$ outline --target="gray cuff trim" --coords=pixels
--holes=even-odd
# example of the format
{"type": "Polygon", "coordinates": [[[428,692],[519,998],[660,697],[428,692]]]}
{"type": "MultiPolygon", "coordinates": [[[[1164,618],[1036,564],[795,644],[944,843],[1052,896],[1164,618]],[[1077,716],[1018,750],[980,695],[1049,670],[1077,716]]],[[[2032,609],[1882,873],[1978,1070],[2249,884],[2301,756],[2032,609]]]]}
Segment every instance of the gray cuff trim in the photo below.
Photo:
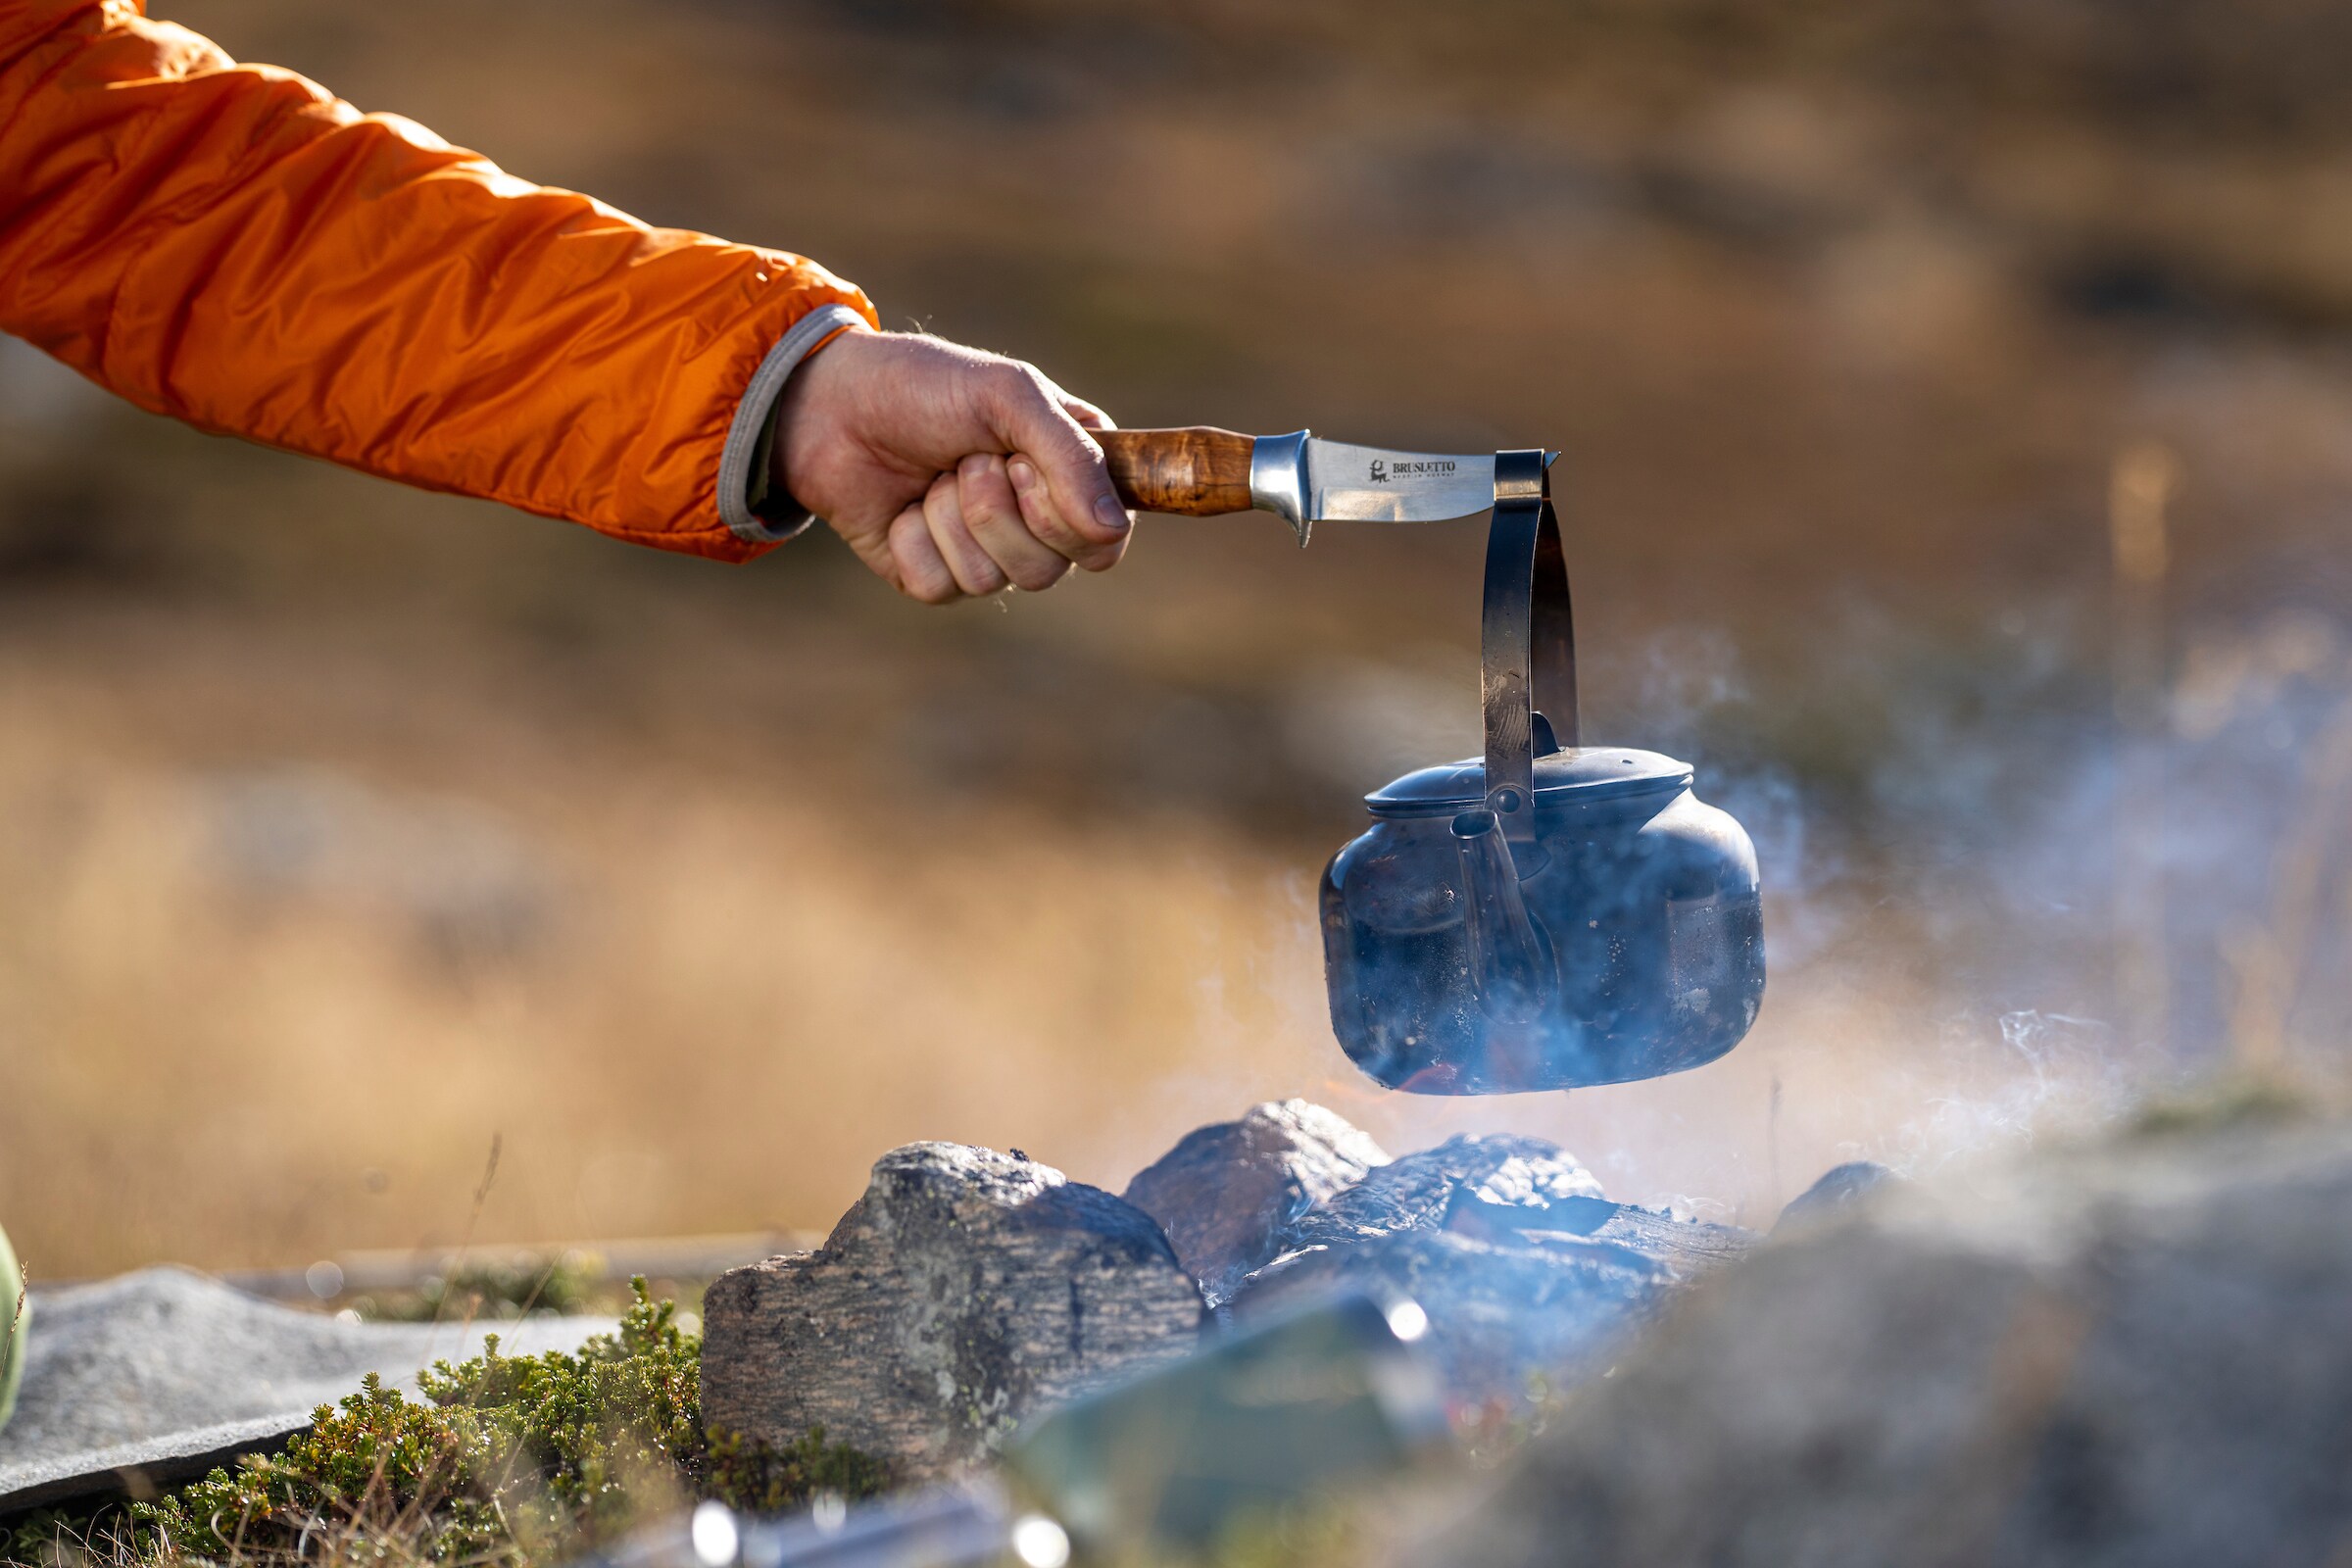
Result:
{"type": "Polygon", "coordinates": [[[756,464],[766,460],[761,438],[766,429],[769,412],[796,368],[819,341],[842,328],[866,325],[865,318],[846,304],[824,306],[798,320],[772,347],[755,372],[735,412],[722,453],[717,479],[717,503],[722,519],[735,537],[747,543],[765,544],[790,539],[810,525],[813,515],[804,511],[796,517],[761,518],[749,510],[750,486],[756,464]]]}

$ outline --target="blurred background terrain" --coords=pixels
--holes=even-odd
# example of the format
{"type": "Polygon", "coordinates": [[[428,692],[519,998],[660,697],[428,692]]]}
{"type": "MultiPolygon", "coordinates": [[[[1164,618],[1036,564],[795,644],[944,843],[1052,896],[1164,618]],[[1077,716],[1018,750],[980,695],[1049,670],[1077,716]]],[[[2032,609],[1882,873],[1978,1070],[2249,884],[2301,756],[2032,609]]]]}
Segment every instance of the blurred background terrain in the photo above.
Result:
{"type": "Polygon", "coordinates": [[[1274,519],[1146,520],[1119,572],[943,613],[897,601],[825,536],[731,570],[183,430],[119,406],[20,344],[0,341],[0,1211],[35,1272],[55,1279],[167,1256],[225,1268],[458,1239],[494,1134],[505,1153],[478,1228],[501,1240],[828,1225],[887,1147],[930,1136],[1020,1148],[1114,1189],[1188,1128],[1272,1095],[1319,1098],[1400,1148],[1472,1127],[1558,1137],[1622,1197],[1758,1221],[1837,1157],[1928,1166],[2233,1058],[2335,1070],[2352,1006],[2352,13],[2311,0],[1976,0],[1857,7],[1691,0],[1246,6],[1235,0],[155,0],[170,20],[650,220],[808,252],[868,288],[888,319],[1029,358],[1129,425],[1203,422],[1438,450],[1560,446],[1592,735],[1687,755],[1762,849],[1775,975],[1756,1033],[1724,1062],[1662,1083],[1458,1104],[1386,1097],[1352,1075],[1324,1020],[1312,879],[1392,773],[1474,750],[1479,528],[1326,528],[1302,555],[1274,519]]]}

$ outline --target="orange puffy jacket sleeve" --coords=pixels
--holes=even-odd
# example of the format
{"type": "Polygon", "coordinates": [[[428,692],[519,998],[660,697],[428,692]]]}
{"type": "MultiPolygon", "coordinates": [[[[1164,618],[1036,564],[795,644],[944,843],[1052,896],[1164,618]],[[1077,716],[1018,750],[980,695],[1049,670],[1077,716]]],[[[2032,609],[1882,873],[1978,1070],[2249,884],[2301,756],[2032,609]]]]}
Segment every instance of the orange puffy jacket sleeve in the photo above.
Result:
{"type": "Polygon", "coordinates": [[[720,494],[722,461],[740,486],[780,373],[825,330],[874,315],[858,290],[796,256],[647,225],[580,194],[533,186],[394,116],[365,115],[293,73],[237,64],[193,32],[144,18],[141,0],[0,0],[0,329],[24,338],[143,409],[417,485],[482,496],[649,545],[741,561],[780,538],[720,494]]]}

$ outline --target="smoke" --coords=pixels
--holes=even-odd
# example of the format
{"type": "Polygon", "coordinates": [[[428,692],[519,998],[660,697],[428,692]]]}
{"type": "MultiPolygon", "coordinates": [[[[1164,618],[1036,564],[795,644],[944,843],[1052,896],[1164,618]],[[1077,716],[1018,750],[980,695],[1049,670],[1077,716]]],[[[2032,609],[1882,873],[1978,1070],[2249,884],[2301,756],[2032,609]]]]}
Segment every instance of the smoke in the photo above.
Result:
{"type": "Polygon", "coordinates": [[[1607,1092],[1608,1111],[1561,1118],[1617,1189],[1653,1200],[1697,1191],[1749,1209],[1784,1200],[1834,1159],[1869,1156],[1916,1173],[2114,1118],[2147,1096],[2227,1067],[2337,1071],[2352,1019],[2352,646],[2341,619],[2305,607],[2215,619],[2178,631],[2149,720],[2135,725],[2120,710],[2097,606],[2056,597],[2015,604],[1990,625],[1937,629],[1856,604],[1810,626],[1800,649],[1753,652],[1715,629],[1671,628],[1588,668],[1607,738],[1673,752],[1694,761],[1701,795],[1741,818],[1756,843],[1764,876],[1772,981],[1756,1031],[1731,1058],[1676,1080],[1607,1092]]]}
{"type": "Polygon", "coordinates": [[[2084,689],[2018,741],[1994,722],[1905,737],[1908,765],[1881,783],[1889,832],[1926,819],[1969,852],[1968,865],[1944,865],[1966,889],[1934,927],[1961,1000],[1997,1008],[2018,1069],[1987,1114],[2031,1122],[2062,1100],[2113,1111],[2139,1090],[2224,1067],[2333,1066],[2352,1019],[2352,999],[2342,985],[2350,906],[2343,826],[2352,809],[2352,675],[2337,623],[2294,609],[2190,632],[2176,674],[2157,688],[2147,722],[2132,724],[2125,693],[2084,689]],[[1974,788],[1918,789],[1933,756],[1959,745],[1982,754],[1974,788]],[[2003,791],[1994,773],[2039,774],[2032,789],[2003,791]]]}
{"type": "Polygon", "coordinates": [[[1902,1173],[1917,1176],[2035,1137],[2086,1130],[2124,1111],[2147,1085],[2144,1066],[2119,1048],[2116,1033],[2108,1021],[2027,1009],[1998,1014],[1988,1035],[1974,1018],[1953,1021],[1937,1038],[1945,1076],[1963,1088],[1932,1097],[1915,1116],[1899,1125],[1875,1151],[1880,1159],[1902,1173]]]}

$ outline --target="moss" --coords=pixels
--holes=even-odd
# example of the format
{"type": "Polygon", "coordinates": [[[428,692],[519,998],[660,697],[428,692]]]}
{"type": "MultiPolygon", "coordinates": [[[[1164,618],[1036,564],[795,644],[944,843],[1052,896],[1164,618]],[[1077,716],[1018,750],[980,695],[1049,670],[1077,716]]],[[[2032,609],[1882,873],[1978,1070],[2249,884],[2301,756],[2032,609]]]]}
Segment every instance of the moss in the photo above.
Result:
{"type": "Polygon", "coordinates": [[[2285,1078],[2255,1074],[2223,1076],[2182,1095],[2150,1101],[2134,1115],[2129,1131],[2135,1137],[2161,1137],[2257,1127],[2275,1127],[2312,1119],[2324,1109],[2312,1089],[2285,1078]]]}
{"type": "Polygon", "coordinates": [[[1223,1533],[1207,1559],[1212,1568],[1337,1568],[1365,1561],[1371,1544],[1359,1509],[1328,1501],[1264,1512],[1240,1521],[1223,1533]]]}
{"type": "Polygon", "coordinates": [[[1344,1493],[1280,1507],[1251,1511],[1230,1522],[1214,1542],[1200,1549],[1130,1547],[1114,1549],[1105,1561],[1105,1568],[1356,1568],[1368,1560],[1385,1560],[1394,1553],[1393,1522],[1382,1513],[1376,1500],[1359,1493],[1344,1493]]]}
{"type": "Polygon", "coordinates": [[[709,1432],[706,1492],[737,1508],[755,1512],[773,1512],[801,1505],[821,1493],[831,1493],[852,1500],[875,1495],[888,1489],[892,1479],[887,1466],[880,1460],[843,1444],[828,1444],[821,1424],[791,1446],[776,1447],[760,1439],[714,1427],[709,1432]]]}

